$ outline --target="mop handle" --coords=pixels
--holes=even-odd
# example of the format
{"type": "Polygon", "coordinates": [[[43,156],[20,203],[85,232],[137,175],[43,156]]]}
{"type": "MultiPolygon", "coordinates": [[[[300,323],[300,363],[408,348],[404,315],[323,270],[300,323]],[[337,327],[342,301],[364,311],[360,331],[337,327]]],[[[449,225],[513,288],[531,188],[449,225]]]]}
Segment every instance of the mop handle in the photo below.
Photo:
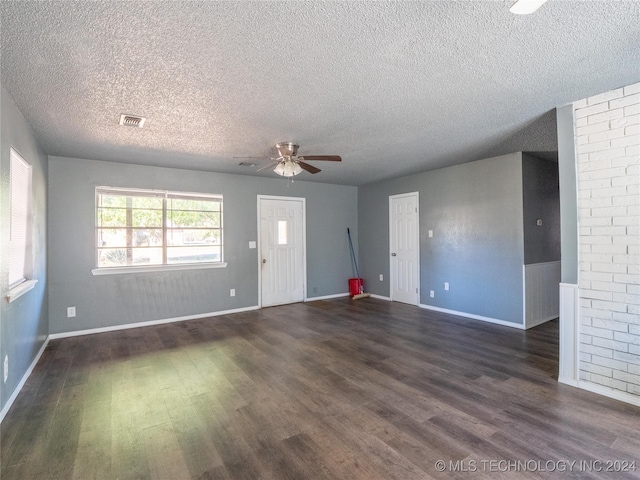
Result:
{"type": "Polygon", "coordinates": [[[356,270],[356,274],[357,278],[360,278],[357,262],[356,260],[351,237],[349,228],[346,230],[348,231],[348,235],[350,250],[351,254],[354,264],[356,270]]]}

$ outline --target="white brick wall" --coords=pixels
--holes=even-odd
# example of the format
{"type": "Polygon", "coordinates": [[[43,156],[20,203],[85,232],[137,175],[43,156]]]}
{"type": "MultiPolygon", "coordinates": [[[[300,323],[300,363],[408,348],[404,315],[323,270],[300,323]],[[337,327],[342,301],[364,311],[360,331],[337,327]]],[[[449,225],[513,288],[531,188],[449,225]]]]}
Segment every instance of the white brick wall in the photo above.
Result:
{"type": "Polygon", "coordinates": [[[580,380],[595,383],[635,395],[640,395],[640,82],[574,103],[578,178],[580,334],[579,356],[580,380]]]}

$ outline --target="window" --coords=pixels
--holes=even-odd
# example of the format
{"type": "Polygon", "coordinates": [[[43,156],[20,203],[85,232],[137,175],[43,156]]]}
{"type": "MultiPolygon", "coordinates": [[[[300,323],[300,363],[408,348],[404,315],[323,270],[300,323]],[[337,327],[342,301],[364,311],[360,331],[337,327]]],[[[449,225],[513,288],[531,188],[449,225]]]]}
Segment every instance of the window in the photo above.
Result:
{"type": "Polygon", "coordinates": [[[31,220],[31,185],[32,167],[11,147],[10,152],[10,231],[9,254],[9,290],[13,289],[26,282],[31,270],[32,231],[31,220]]]}
{"type": "Polygon", "coordinates": [[[96,190],[97,262],[98,269],[156,266],[217,264],[222,266],[223,254],[222,213],[223,198],[219,195],[150,190],[133,190],[98,186],[96,190]]]}
{"type": "Polygon", "coordinates": [[[288,243],[288,233],[287,235],[288,227],[288,221],[286,220],[279,220],[277,226],[278,224],[278,245],[287,245],[288,243]]]}

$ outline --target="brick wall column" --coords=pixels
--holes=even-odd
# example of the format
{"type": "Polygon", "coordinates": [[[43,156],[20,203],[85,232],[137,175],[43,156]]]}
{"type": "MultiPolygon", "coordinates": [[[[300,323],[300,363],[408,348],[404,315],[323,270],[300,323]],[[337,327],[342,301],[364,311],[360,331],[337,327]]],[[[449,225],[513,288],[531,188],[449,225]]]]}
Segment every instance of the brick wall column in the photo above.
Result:
{"type": "Polygon", "coordinates": [[[580,380],[634,395],[640,395],[640,82],[574,103],[578,178],[579,274],[580,318],[579,360],[580,380]]]}

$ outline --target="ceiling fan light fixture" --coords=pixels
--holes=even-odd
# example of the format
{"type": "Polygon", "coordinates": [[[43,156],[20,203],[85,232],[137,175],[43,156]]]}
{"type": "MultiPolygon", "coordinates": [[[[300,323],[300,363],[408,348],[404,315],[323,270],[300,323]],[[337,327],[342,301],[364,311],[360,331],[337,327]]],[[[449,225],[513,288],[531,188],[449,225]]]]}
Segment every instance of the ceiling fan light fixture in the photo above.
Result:
{"type": "Polygon", "coordinates": [[[303,170],[300,165],[296,162],[292,162],[293,166],[293,175],[297,175],[303,172],[303,170]]]}
{"type": "Polygon", "coordinates": [[[510,13],[521,15],[531,14],[538,10],[547,0],[518,0],[510,9],[510,13]]]}
{"type": "Polygon", "coordinates": [[[285,175],[284,162],[281,162],[277,164],[273,171],[277,174],[283,176],[285,175]]]}
{"type": "Polygon", "coordinates": [[[274,172],[279,175],[286,177],[292,177],[297,175],[303,172],[303,170],[298,163],[289,158],[285,159],[278,163],[274,169],[274,172]]]}

